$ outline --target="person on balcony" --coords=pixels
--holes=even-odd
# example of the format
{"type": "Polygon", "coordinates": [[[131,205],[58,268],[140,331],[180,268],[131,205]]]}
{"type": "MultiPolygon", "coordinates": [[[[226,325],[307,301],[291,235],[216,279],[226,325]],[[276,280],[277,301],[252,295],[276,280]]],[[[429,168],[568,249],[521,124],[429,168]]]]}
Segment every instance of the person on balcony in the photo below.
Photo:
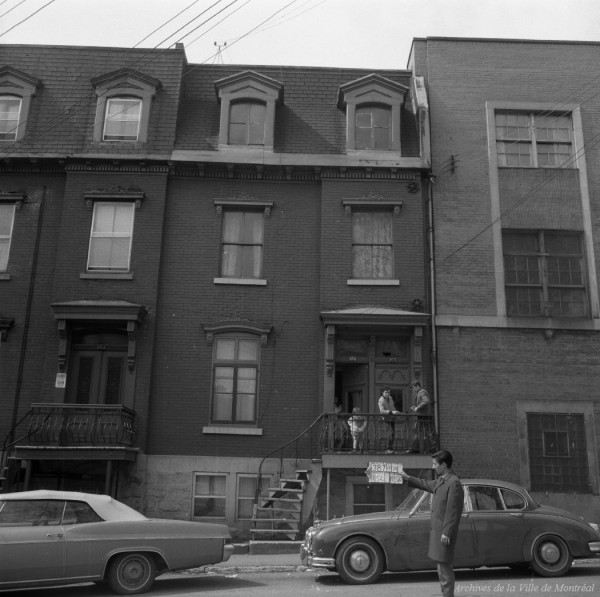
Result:
{"type": "Polygon", "coordinates": [[[431,402],[428,392],[421,385],[420,380],[414,380],[411,385],[414,393],[413,405],[410,407],[411,411],[417,415],[417,419],[413,426],[413,440],[412,449],[407,451],[416,453],[420,452],[420,447],[421,441],[425,441],[429,436],[431,422],[430,409],[431,402]]]}
{"type": "Polygon", "coordinates": [[[348,422],[353,442],[353,448],[352,452],[355,453],[359,451],[362,453],[364,452],[364,434],[367,422],[366,418],[360,414],[360,407],[354,407],[352,411],[352,415],[349,419],[348,422]]]}
{"type": "Polygon", "coordinates": [[[378,401],[378,405],[380,413],[386,415],[387,435],[387,447],[386,454],[394,454],[395,436],[395,428],[396,424],[393,417],[400,414],[395,405],[390,393],[391,391],[390,387],[385,387],[378,401]]]}

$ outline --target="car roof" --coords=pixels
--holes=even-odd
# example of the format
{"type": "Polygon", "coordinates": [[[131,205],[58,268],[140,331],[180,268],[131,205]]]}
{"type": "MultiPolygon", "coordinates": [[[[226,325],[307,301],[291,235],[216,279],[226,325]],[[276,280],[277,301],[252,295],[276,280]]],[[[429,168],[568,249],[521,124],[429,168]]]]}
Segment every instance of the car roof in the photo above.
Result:
{"type": "Polygon", "coordinates": [[[57,500],[80,501],[88,503],[96,512],[99,516],[105,520],[113,521],[118,520],[146,520],[145,516],[130,507],[107,495],[85,493],[83,492],[59,491],[42,489],[38,490],[0,494],[0,501],[9,500],[57,500]]]}
{"type": "Polygon", "coordinates": [[[471,478],[467,479],[461,478],[461,483],[464,485],[485,485],[504,488],[511,489],[515,491],[525,491],[523,487],[517,484],[501,480],[485,479],[475,478],[471,478]]]}

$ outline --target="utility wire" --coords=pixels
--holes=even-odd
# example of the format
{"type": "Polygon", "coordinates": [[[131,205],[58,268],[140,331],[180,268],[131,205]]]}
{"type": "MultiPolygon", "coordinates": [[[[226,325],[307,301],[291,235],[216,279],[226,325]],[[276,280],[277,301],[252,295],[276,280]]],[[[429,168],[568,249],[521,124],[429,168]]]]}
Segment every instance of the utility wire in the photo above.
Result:
{"type": "Polygon", "coordinates": [[[25,2],[27,0],[21,0],[21,1],[11,8],[5,12],[1,14],[0,15],[0,19],[14,10],[19,6],[25,2]]]}
{"type": "Polygon", "coordinates": [[[0,32],[0,37],[7,34],[8,33],[37,14],[47,7],[48,6],[54,3],[57,0],[51,0],[37,10],[32,13],[24,19],[17,23],[7,30],[1,33],[0,32]]]}

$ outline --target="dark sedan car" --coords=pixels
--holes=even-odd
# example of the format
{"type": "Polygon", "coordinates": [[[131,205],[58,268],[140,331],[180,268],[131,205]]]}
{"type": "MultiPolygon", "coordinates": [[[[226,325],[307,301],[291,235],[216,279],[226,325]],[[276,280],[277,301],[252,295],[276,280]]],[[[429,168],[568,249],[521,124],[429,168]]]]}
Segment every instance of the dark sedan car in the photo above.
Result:
{"type": "MultiPolygon", "coordinates": [[[[456,568],[475,568],[483,566],[510,566],[516,568],[531,567],[537,574],[548,577],[564,575],[570,568],[574,558],[588,558],[600,555],[600,536],[598,525],[586,522],[583,518],[563,510],[537,504],[524,488],[514,484],[491,480],[462,480],[465,491],[465,505],[459,529],[454,564],[456,568]]],[[[430,523],[431,494],[420,489],[414,489],[400,506],[394,510],[330,520],[311,527],[301,548],[301,558],[305,565],[337,571],[344,581],[351,584],[365,584],[375,582],[383,571],[395,572],[434,569],[436,564],[427,557],[430,523]]]]}

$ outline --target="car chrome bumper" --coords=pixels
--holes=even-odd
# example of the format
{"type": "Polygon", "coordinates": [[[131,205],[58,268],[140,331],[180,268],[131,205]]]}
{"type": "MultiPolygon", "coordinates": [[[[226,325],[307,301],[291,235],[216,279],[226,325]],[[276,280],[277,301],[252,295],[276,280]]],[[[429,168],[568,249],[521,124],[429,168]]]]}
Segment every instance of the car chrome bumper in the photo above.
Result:
{"type": "Polygon", "coordinates": [[[588,543],[589,548],[591,552],[598,554],[600,554],[600,541],[596,542],[592,542],[588,543]]]}
{"type": "Polygon", "coordinates": [[[304,543],[300,549],[300,553],[302,564],[308,567],[316,567],[331,568],[335,568],[335,558],[330,558],[316,557],[309,554],[308,548],[304,543]]]}
{"type": "Polygon", "coordinates": [[[234,551],[234,545],[232,544],[225,544],[223,550],[223,557],[222,561],[224,562],[230,559],[234,551]]]}

